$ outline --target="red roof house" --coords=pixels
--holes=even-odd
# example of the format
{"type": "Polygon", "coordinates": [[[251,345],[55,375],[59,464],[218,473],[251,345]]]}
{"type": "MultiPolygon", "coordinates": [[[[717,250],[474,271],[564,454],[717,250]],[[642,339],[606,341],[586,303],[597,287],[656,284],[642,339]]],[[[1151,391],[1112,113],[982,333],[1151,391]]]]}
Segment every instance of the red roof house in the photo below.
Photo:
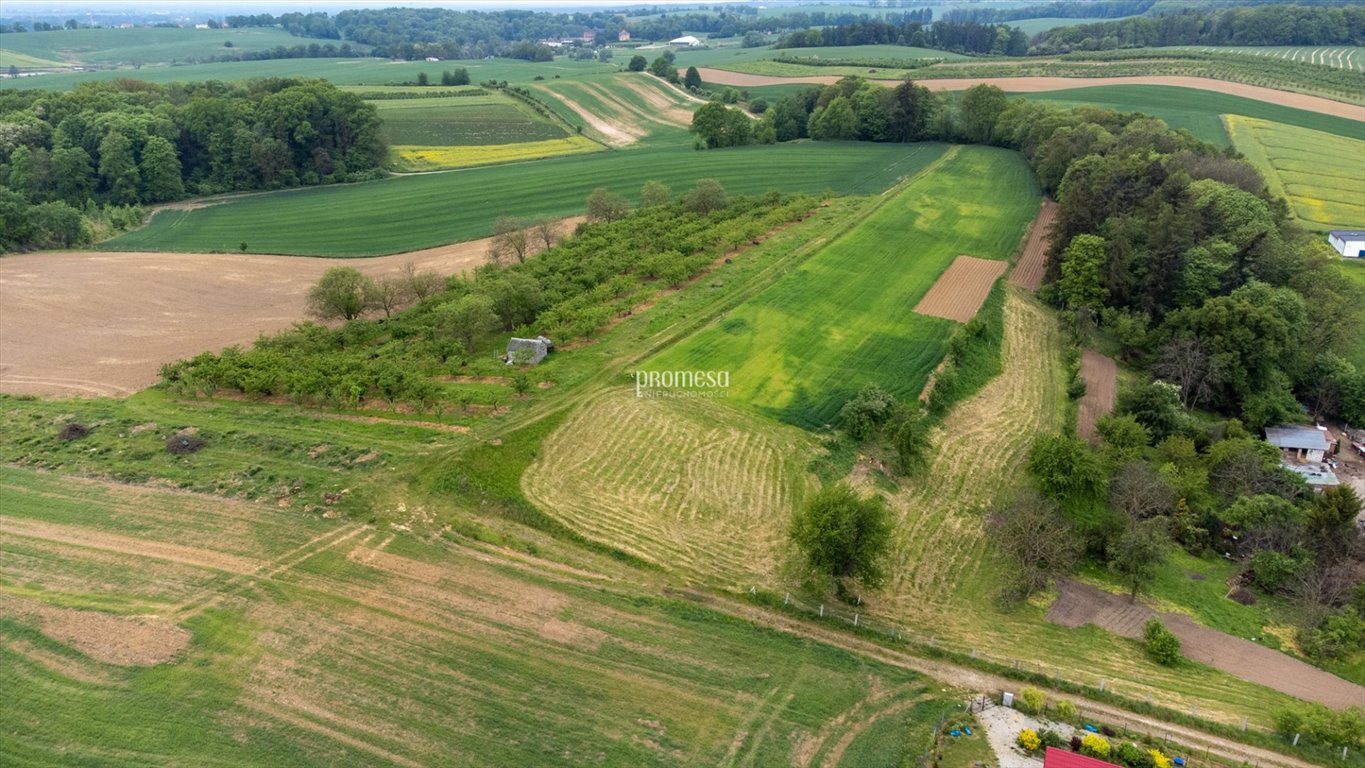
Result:
{"type": "Polygon", "coordinates": [[[1044,768],[1121,768],[1114,764],[1092,757],[1052,747],[1048,747],[1045,752],[1044,759],[1044,768]]]}

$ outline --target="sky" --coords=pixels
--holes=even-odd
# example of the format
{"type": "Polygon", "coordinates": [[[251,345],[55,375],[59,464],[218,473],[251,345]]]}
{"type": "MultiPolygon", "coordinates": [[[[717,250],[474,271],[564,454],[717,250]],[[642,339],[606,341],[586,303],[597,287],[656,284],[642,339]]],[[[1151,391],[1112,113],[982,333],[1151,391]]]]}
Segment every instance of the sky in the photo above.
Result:
{"type": "MultiPolygon", "coordinates": [[[[421,7],[445,7],[455,9],[476,9],[527,8],[542,10],[558,10],[649,5],[698,5],[700,0],[231,0],[183,0],[177,3],[160,0],[5,0],[0,15],[18,17],[30,13],[121,13],[136,12],[151,13],[170,12],[184,14],[197,12],[204,13],[253,13],[344,9],[348,8],[421,7]]],[[[707,5],[737,1],[733,0],[701,0],[707,5]]]]}

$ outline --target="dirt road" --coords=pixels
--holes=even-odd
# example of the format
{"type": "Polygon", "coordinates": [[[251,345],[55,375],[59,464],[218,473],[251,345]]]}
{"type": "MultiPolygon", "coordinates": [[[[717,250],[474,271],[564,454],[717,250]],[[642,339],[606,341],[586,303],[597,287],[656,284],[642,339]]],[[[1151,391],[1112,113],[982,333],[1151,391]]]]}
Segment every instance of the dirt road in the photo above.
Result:
{"type": "MultiPolygon", "coordinates": [[[[1320,97],[1209,78],[1178,76],[1145,76],[1141,77],[1018,77],[917,79],[916,83],[934,91],[949,91],[962,90],[980,84],[995,85],[1011,93],[1031,93],[1109,85],[1162,85],[1212,91],[1365,122],[1365,106],[1352,105],[1320,97]]],[[[779,77],[739,73],[702,67],[699,72],[705,83],[746,87],[795,83],[832,84],[842,78],[835,76],[779,77]]],[[[890,87],[898,85],[899,81],[874,81],[890,87]]]]}
{"type": "MultiPolygon", "coordinates": [[[[254,341],[262,333],[278,331],[304,319],[306,290],[329,268],[350,265],[371,276],[398,272],[408,263],[449,276],[483,264],[489,244],[486,239],[384,257],[347,259],[229,254],[55,251],[0,257],[0,392],[52,396],[124,396],[155,383],[160,365],[202,352],[254,341]]],[[[570,231],[581,219],[566,220],[560,231],[570,231]]]]}

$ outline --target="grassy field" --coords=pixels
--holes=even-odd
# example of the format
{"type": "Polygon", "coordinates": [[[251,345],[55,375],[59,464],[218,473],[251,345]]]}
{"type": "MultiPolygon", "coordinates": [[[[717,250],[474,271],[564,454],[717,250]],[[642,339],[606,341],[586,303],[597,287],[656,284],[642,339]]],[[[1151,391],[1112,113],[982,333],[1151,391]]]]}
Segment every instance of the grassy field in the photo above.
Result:
{"type": "Polygon", "coordinates": [[[943,355],[954,322],[915,314],[912,308],[944,269],[960,254],[997,259],[1010,258],[1038,205],[1038,190],[1029,170],[1017,154],[983,147],[961,147],[882,206],[858,228],[836,240],[807,263],[693,337],[648,363],[651,370],[729,370],[732,378],[727,399],[797,425],[816,428],[832,422],[843,403],[865,384],[878,383],[904,399],[914,399],[943,355]]]}
{"type": "Polygon", "coordinates": [[[1161,118],[1173,127],[1187,129],[1202,140],[1222,146],[1229,146],[1230,142],[1221,120],[1222,115],[1240,115],[1350,138],[1360,138],[1363,129],[1360,122],[1338,117],[1310,112],[1241,97],[1169,86],[1124,85],[1080,88],[1022,95],[1031,100],[1049,101],[1068,106],[1090,105],[1128,112],[1141,112],[1161,118]]]}
{"type": "Polygon", "coordinates": [[[379,100],[374,102],[384,123],[384,129],[392,144],[432,147],[459,146],[478,146],[542,141],[565,138],[566,134],[562,128],[537,114],[521,102],[498,92],[485,95],[471,96],[379,100]]]}
{"type": "Polygon", "coordinates": [[[563,138],[507,144],[439,147],[398,145],[391,147],[392,164],[395,169],[405,171],[430,171],[542,159],[600,151],[604,148],[600,144],[582,136],[567,136],[563,138]]]}
{"type": "Polygon", "coordinates": [[[38,58],[92,66],[124,66],[136,63],[155,64],[201,60],[209,57],[268,50],[281,46],[288,48],[313,43],[339,45],[341,41],[296,37],[281,29],[267,28],[218,29],[164,28],[108,29],[102,28],[6,34],[3,49],[38,58]]]}
{"type": "Polygon", "coordinates": [[[0,68],[7,70],[10,65],[18,66],[21,70],[28,69],[65,68],[72,66],[67,62],[43,58],[0,47],[0,68]]]}
{"type": "Polygon", "coordinates": [[[868,45],[864,46],[836,46],[805,48],[775,49],[770,47],[744,48],[735,46],[693,50],[680,50],[676,52],[677,64],[681,67],[694,66],[733,69],[751,62],[768,61],[778,57],[791,56],[836,59],[854,58],[863,59],[936,59],[956,61],[968,60],[970,57],[945,51],[896,45],[868,45]]]}
{"type": "Polygon", "coordinates": [[[936,145],[891,145],[796,143],[699,152],[676,146],[538,161],[531,173],[526,166],[507,165],[393,179],[369,183],[248,196],[192,211],[167,211],[156,215],[146,227],[102,244],[108,250],[234,251],[244,239],[253,251],[304,255],[353,256],[394,253],[487,236],[497,216],[566,216],[583,212],[587,195],[596,187],[605,186],[635,200],[644,180],[659,179],[681,193],[700,178],[716,178],[733,194],[755,194],[778,188],[791,192],[867,194],[880,192],[919,168],[927,155],[942,150],[936,145]],[[772,175],[773,168],[782,168],[781,179],[772,175]]]}
{"type": "Polygon", "coordinates": [[[534,63],[513,59],[429,62],[394,62],[386,59],[352,58],[348,59],[286,59],[173,66],[146,66],[137,70],[123,69],[46,75],[16,79],[0,78],[0,87],[66,90],[82,82],[132,77],[140,80],[161,83],[207,80],[235,80],[259,77],[291,77],[324,78],[338,85],[415,85],[419,73],[426,72],[433,82],[438,82],[443,70],[458,67],[467,68],[474,83],[490,80],[505,81],[515,84],[532,82],[537,75],[550,80],[557,75],[569,77],[587,74],[616,72],[619,67],[615,63],[581,62],[561,58],[551,62],[534,63]]]}
{"type": "Polygon", "coordinates": [[[1226,117],[1228,129],[1238,150],[1260,169],[1272,191],[1288,200],[1296,216],[1304,226],[1315,230],[1354,229],[1365,223],[1365,163],[1351,161],[1365,158],[1365,140],[1346,138],[1297,127],[1234,115],[1226,117]]]}
{"type": "Polygon", "coordinates": [[[673,145],[690,143],[688,130],[692,114],[700,102],[685,97],[655,77],[635,74],[616,74],[607,76],[588,76],[567,80],[553,80],[535,84],[533,89],[538,99],[570,125],[580,128],[584,134],[609,145],[622,146],[635,143],[673,145]]]}
{"type": "MultiPolygon", "coordinates": [[[[1235,53],[1318,65],[1341,69],[1365,72],[1365,48],[1336,46],[1276,46],[1242,47],[1233,46],[1213,47],[1185,46],[1187,47],[1174,47],[1170,50],[1193,50],[1210,53],[1235,53]]],[[[1162,48],[1154,48],[1153,52],[1161,52],[1162,48]]]]}
{"type": "Polygon", "coordinates": [[[513,557],[445,537],[418,538],[394,530],[284,514],[263,506],[2,468],[0,480],[4,525],[0,527],[0,682],[10,694],[0,717],[0,746],[13,765],[133,765],[156,763],[259,765],[483,765],[582,764],[628,766],[787,764],[799,755],[814,755],[829,765],[860,765],[858,754],[895,754],[926,734],[944,705],[922,677],[786,635],[769,633],[679,599],[652,597],[611,587],[621,568],[605,557],[567,568],[533,557],[513,557]]]}
{"type": "MultiPolygon", "coordinates": [[[[1365,287],[1365,260],[1359,259],[1342,259],[1341,264],[1342,271],[1345,275],[1363,287],[1365,287]]],[[[1351,356],[1351,360],[1358,368],[1365,369],[1365,337],[1356,339],[1351,356]]]]}

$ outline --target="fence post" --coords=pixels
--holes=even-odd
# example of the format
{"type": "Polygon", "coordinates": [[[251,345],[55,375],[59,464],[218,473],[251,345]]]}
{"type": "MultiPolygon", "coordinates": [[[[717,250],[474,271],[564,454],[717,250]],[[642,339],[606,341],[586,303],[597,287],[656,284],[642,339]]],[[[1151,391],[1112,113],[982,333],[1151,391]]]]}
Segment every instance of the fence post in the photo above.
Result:
{"type": "Polygon", "coordinates": [[[1244,716],[1241,723],[1241,730],[1244,734],[1246,732],[1248,723],[1246,718],[1244,716]]]}
{"type": "Polygon", "coordinates": [[[974,660],[977,658],[977,648],[972,648],[970,657],[974,660]]]}
{"type": "Polygon", "coordinates": [[[857,627],[859,624],[859,615],[860,614],[856,613],[855,614],[853,622],[854,627],[857,627]]]}
{"type": "Polygon", "coordinates": [[[824,615],[824,607],[823,602],[820,606],[819,611],[819,615],[822,619],[824,615]]]}
{"type": "Polygon", "coordinates": [[[931,635],[929,642],[929,646],[932,648],[936,647],[936,635],[931,635]]]}
{"type": "Polygon", "coordinates": [[[790,593],[786,592],[784,596],[784,607],[788,605],[790,601],[790,593]]]}
{"type": "Polygon", "coordinates": [[[1192,707],[1191,713],[1192,717],[1196,717],[1197,719],[1197,715],[1198,709],[1197,704],[1193,704],[1192,707]]]}
{"type": "Polygon", "coordinates": [[[1102,694],[1105,690],[1106,684],[1106,679],[1100,679],[1099,690],[1102,694]]]}
{"type": "Polygon", "coordinates": [[[1292,741],[1292,746],[1297,746],[1299,742],[1301,733],[1296,733],[1292,741]]]}
{"type": "Polygon", "coordinates": [[[1348,747],[1343,745],[1342,752],[1342,756],[1341,758],[1343,762],[1347,759],[1348,747]]]}

